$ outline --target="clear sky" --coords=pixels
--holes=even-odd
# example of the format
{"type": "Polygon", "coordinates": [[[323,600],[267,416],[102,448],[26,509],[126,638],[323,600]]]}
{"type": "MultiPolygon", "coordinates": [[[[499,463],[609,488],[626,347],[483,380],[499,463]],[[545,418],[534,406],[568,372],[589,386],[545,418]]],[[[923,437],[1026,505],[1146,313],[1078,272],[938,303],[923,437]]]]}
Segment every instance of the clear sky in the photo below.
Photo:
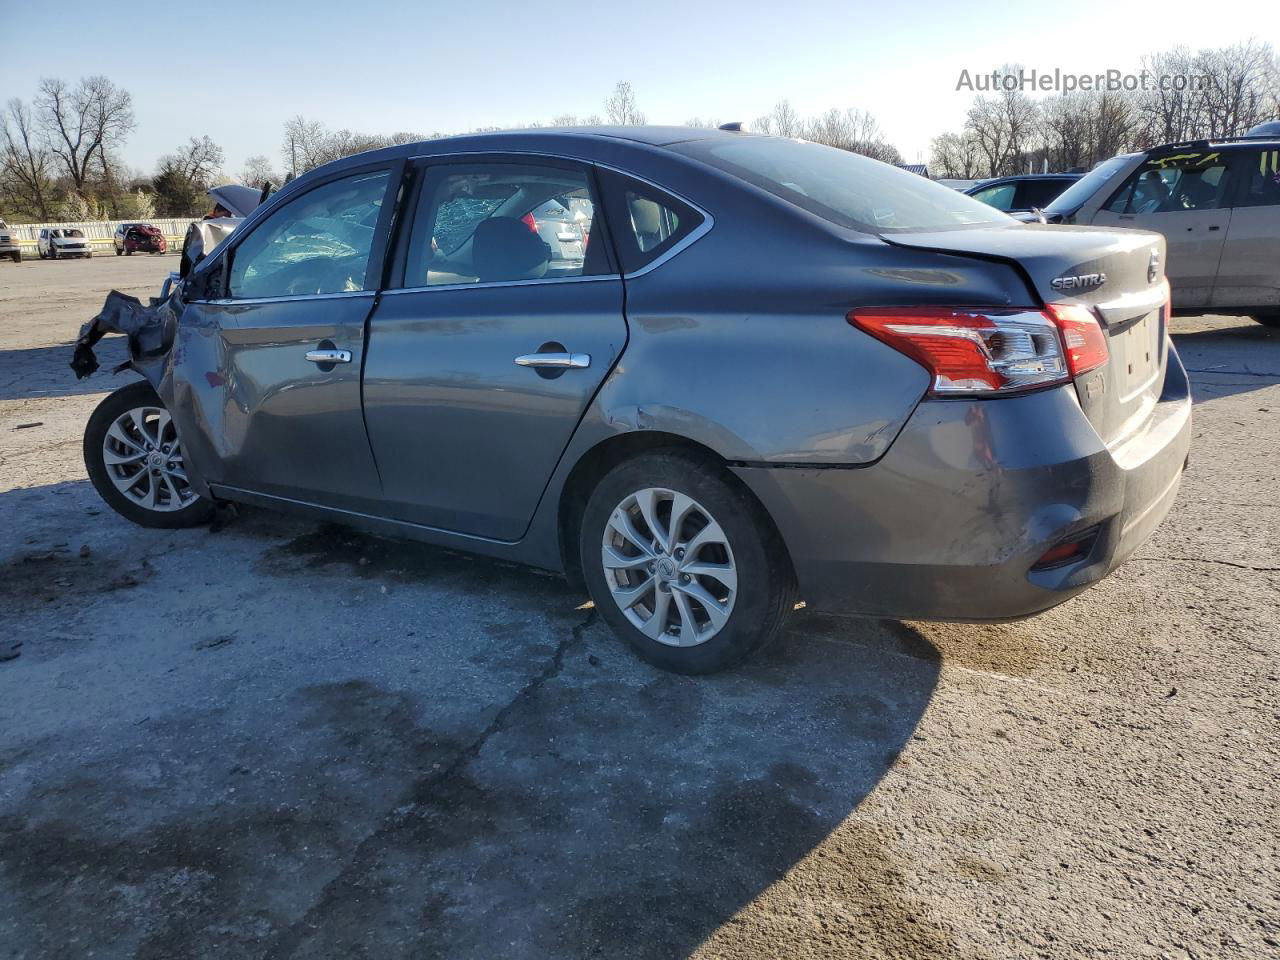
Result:
{"type": "Polygon", "coordinates": [[[480,126],[547,122],[555,113],[604,114],[603,101],[618,80],[629,80],[650,123],[681,123],[693,116],[750,121],[784,97],[804,116],[835,106],[869,109],[909,162],[927,154],[930,137],[961,125],[972,93],[955,89],[962,68],[982,73],[1011,60],[1042,71],[1137,70],[1140,55],[1178,45],[1223,46],[1250,38],[1280,41],[1280,5],[1265,3],[1207,5],[1201,0],[1167,0],[1159,4],[1080,0],[1068,4],[861,0],[577,2],[333,0],[142,4],[48,3],[0,0],[0,99],[33,97],[39,76],[104,73],[133,93],[138,126],[124,151],[127,163],[150,173],[158,156],[194,135],[209,135],[226,150],[226,171],[235,174],[249,155],[266,153],[278,167],[282,122],[295,113],[360,132],[461,132],[480,126]]]}

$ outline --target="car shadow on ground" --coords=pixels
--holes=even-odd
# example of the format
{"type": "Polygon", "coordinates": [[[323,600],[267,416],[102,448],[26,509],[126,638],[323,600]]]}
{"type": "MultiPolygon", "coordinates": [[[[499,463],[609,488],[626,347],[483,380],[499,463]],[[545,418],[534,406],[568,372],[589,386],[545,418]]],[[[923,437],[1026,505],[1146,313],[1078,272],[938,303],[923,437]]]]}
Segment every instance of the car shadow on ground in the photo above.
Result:
{"type": "Polygon", "coordinates": [[[0,351],[0,401],[88,395],[112,391],[138,377],[128,370],[114,376],[111,370],[128,359],[127,340],[120,336],[110,336],[101,341],[94,349],[101,368],[95,374],[83,380],[77,380],[70,367],[75,342],[42,347],[22,348],[0,351]]]}
{"type": "MultiPolygon", "coordinates": [[[[0,891],[0,934],[40,956],[81,950],[173,956],[684,957],[805,860],[841,823],[845,857],[858,866],[846,893],[882,955],[946,955],[946,933],[930,926],[894,860],[892,840],[856,823],[856,810],[907,747],[937,683],[938,652],[907,624],[799,616],[772,650],[734,671],[700,679],[661,673],[635,659],[563,581],[499,563],[247,510],[220,532],[188,531],[176,542],[201,547],[157,560],[138,584],[94,594],[93,618],[106,644],[115,621],[155,635],[140,647],[121,640],[107,676],[121,687],[109,697],[161,699],[139,721],[90,697],[62,729],[25,733],[21,715],[0,723],[0,891]],[[188,625],[147,616],[164,589],[206,582],[188,625]],[[229,571],[247,569],[253,585],[233,597],[229,571]]],[[[74,668],[74,652],[43,674],[39,655],[0,665],[0,687],[46,683],[74,668]]],[[[136,536],[142,554],[166,537],[142,530],[136,536]]]]}

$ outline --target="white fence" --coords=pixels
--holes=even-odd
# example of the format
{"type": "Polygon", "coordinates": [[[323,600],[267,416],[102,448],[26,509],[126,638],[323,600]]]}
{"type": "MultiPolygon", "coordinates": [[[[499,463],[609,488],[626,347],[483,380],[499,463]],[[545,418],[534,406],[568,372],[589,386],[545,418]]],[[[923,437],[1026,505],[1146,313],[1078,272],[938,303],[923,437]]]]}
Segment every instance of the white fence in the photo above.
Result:
{"type": "MultiPolygon", "coordinates": [[[[78,229],[97,247],[110,247],[115,228],[124,223],[135,223],[139,220],[112,220],[108,221],[74,222],[56,222],[29,224],[9,224],[8,229],[19,246],[34,253],[39,232],[43,228],[78,229]]],[[[188,226],[200,217],[152,219],[145,221],[159,229],[169,241],[171,248],[185,236],[188,226]]]]}

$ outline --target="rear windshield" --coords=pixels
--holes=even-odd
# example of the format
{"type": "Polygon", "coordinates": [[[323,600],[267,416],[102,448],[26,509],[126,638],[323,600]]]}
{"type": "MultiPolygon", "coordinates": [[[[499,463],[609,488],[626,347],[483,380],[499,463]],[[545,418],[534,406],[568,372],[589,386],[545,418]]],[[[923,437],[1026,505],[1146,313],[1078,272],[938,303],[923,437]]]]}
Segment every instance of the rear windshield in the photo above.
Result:
{"type": "Polygon", "coordinates": [[[1046,205],[1042,212],[1046,214],[1070,214],[1077,210],[1120,168],[1126,165],[1133,158],[1129,155],[1121,155],[1109,159],[1100,163],[1091,171],[1046,205]]]}
{"type": "Polygon", "coordinates": [[[838,225],[877,234],[907,231],[933,231],[1013,222],[1008,216],[976,200],[920,176],[845,150],[795,140],[757,137],[692,141],[672,147],[759,187],[838,225]]]}

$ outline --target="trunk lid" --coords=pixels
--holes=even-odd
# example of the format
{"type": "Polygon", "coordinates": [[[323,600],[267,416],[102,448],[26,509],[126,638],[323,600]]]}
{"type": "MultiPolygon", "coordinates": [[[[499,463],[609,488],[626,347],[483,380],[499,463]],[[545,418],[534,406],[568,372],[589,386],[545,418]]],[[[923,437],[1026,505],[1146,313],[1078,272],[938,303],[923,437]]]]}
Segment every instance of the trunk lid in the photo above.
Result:
{"type": "Polygon", "coordinates": [[[1160,234],[1138,230],[1042,225],[1001,226],[929,233],[896,233],[881,236],[886,243],[950,254],[1007,262],[1018,268],[1042,303],[1074,303],[1090,307],[1099,318],[1108,341],[1109,362],[1078,379],[1075,386],[1082,408],[1107,445],[1119,444],[1145,421],[1160,396],[1166,360],[1164,272],[1165,240],[1160,234]]]}

